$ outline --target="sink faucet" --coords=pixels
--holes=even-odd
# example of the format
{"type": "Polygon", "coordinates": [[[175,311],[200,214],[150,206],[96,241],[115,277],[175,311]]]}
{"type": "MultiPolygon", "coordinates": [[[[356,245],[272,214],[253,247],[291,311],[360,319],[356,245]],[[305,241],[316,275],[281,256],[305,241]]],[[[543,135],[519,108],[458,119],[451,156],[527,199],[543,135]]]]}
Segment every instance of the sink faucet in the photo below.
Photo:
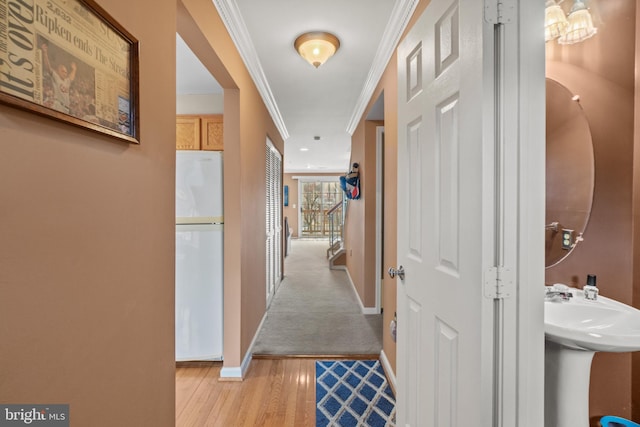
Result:
{"type": "Polygon", "coordinates": [[[551,300],[560,299],[563,301],[568,301],[572,298],[573,294],[568,290],[559,290],[552,287],[547,287],[545,291],[545,300],[551,300]]]}

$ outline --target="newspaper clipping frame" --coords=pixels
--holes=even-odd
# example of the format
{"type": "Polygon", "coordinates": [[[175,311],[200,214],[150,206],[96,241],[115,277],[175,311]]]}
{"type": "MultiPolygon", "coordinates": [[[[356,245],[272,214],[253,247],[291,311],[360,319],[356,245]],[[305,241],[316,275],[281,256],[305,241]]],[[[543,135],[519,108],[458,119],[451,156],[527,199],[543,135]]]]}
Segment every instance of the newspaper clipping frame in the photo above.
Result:
{"type": "Polygon", "coordinates": [[[134,143],[139,143],[138,95],[138,42],[110,16],[92,0],[0,0],[0,102],[134,143]]]}

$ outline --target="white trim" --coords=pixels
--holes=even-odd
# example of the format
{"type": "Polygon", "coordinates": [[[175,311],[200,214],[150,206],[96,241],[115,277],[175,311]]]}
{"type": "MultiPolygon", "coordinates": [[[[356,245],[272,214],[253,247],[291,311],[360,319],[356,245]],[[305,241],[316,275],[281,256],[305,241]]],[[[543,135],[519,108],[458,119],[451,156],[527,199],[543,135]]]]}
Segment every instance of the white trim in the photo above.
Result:
{"type": "Polygon", "coordinates": [[[375,315],[380,314],[380,310],[379,310],[374,307],[365,307],[361,305],[362,314],[367,315],[375,315]]]}
{"type": "Polygon", "coordinates": [[[418,4],[418,0],[397,0],[386,27],[368,75],[349,122],[346,131],[352,136],[358,124],[388,63],[415,9],[418,4]]]}
{"type": "Polygon", "coordinates": [[[393,390],[395,396],[396,394],[397,386],[395,373],[391,366],[391,365],[384,350],[381,350],[380,356],[380,360],[384,370],[385,374],[390,385],[393,390]]]}
{"type": "Polygon", "coordinates": [[[289,135],[287,129],[265,75],[256,51],[238,7],[234,0],[212,0],[215,6],[246,66],[276,126],[284,140],[288,139],[289,135]]]}
{"type": "Polygon", "coordinates": [[[241,366],[237,367],[223,367],[220,372],[220,378],[227,379],[240,380],[244,379],[244,377],[247,371],[252,358],[252,352],[247,352],[241,364],[241,366]]]}
{"type": "MultiPolygon", "coordinates": [[[[348,169],[348,163],[345,168],[338,169],[330,168],[325,169],[319,168],[310,170],[314,173],[338,174],[345,174],[348,169]]],[[[300,168],[289,168],[286,173],[288,174],[301,173],[299,174],[309,173],[310,169],[300,168]]]]}
{"type": "Polygon", "coordinates": [[[269,137],[268,135],[266,138],[266,144],[273,153],[275,153],[278,159],[282,160],[282,155],[278,149],[275,146],[269,137]]]}
{"type": "Polygon", "coordinates": [[[352,289],[358,301],[362,314],[367,315],[376,314],[380,314],[380,309],[373,307],[366,307],[364,306],[353,281],[350,275],[349,271],[347,267],[343,265],[337,265],[333,269],[345,270],[346,274],[352,289]]]}
{"type": "MultiPolygon", "coordinates": [[[[302,219],[302,211],[301,207],[302,195],[302,189],[300,183],[298,183],[297,188],[297,199],[296,199],[298,202],[296,207],[294,207],[297,217],[297,238],[302,238],[302,230],[303,226],[302,219]]],[[[293,177],[293,179],[298,179],[297,177],[293,177]]]]}
{"type": "Polygon", "coordinates": [[[540,30],[533,17],[542,17],[544,12],[542,2],[521,1],[518,5],[518,33],[511,38],[518,44],[509,51],[519,62],[507,71],[517,77],[518,87],[508,90],[519,94],[517,101],[518,115],[511,116],[518,121],[518,127],[507,137],[518,142],[518,154],[512,158],[518,165],[518,175],[509,178],[518,183],[517,232],[517,298],[510,299],[509,305],[517,310],[516,319],[517,341],[509,348],[516,351],[515,356],[517,362],[512,365],[517,383],[507,390],[515,395],[514,405],[516,413],[513,425],[520,427],[536,427],[544,424],[544,376],[540,375],[544,370],[544,302],[538,297],[539,285],[545,280],[544,259],[544,235],[538,231],[545,225],[545,163],[544,110],[545,45],[540,35],[540,30]],[[528,52],[518,56],[517,52],[528,52]]]}
{"type": "Polygon", "coordinates": [[[382,161],[383,151],[384,132],[385,126],[376,126],[376,189],[375,210],[376,214],[375,229],[375,307],[379,313],[381,309],[382,269],[382,247],[383,243],[382,238],[383,217],[382,213],[383,181],[383,165],[382,161]]]}
{"type": "Polygon", "coordinates": [[[253,348],[267,316],[266,310],[258,327],[250,345],[246,353],[240,366],[238,367],[223,367],[220,372],[220,378],[224,378],[236,380],[242,380],[244,377],[249,367],[249,365],[252,359],[253,348]]]}
{"type": "Polygon", "coordinates": [[[328,182],[337,182],[339,181],[339,177],[338,175],[330,176],[314,176],[308,175],[310,176],[292,176],[292,179],[301,181],[302,182],[311,182],[315,181],[328,182]]]}

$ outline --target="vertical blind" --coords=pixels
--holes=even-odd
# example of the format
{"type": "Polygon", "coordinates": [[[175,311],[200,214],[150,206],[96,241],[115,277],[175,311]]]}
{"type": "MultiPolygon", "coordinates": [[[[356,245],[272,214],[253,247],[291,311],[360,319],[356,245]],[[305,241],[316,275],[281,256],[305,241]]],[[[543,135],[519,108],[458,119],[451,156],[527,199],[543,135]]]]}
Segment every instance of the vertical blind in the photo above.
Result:
{"type": "Polygon", "coordinates": [[[273,296],[282,276],[281,265],[282,267],[282,201],[281,197],[282,191],[282,158],[279,152],[275,148],[270,140],[267,138],[265,153],[266,157],[266,257],[266,287],[267,305],[273,296]]]}

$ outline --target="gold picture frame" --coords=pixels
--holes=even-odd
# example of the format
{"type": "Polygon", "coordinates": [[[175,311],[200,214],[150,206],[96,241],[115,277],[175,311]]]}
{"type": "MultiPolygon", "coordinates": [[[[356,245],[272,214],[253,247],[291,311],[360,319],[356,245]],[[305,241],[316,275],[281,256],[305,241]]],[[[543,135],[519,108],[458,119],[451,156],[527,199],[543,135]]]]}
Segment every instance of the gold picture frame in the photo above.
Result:
{"type": "Polygon", "coordinates": [[[0,102],[139,145],[139,42],[92,0],[0,0],[0,102]]]}

